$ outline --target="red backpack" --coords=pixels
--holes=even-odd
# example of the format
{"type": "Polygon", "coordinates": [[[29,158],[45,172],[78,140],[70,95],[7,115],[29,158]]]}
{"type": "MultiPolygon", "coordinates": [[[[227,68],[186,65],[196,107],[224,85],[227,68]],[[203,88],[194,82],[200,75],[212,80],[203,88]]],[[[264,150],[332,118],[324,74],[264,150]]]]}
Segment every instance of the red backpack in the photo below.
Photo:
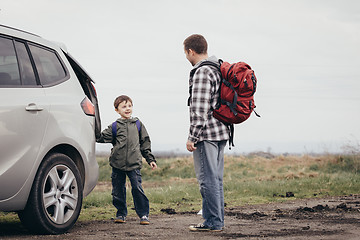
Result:
{"type": "Polygon", "coordinates": [[[257,116],[259,116],[254,110],[255,106],[254,99],[254,94],[256,90],[257,84],[257,79],[254,72],[248,64],[241,62],[231,64],[227,62],[222,62],[220,59],[220,68],[221,74],[223,79],[222,80],[220,92],[220,105],[213,113],[214,117],[226,124],[236,124],[241,123],[248,119],[253,110],[257,116]]]}
{"type": "Polygon", "coordinates": [[[253,71],[249,65],[243,62],[239,62],[232,64],[219,60],[220,68],[216,63],[208,61],[202,62],[199,67],[207,65],[215,67],[221,72],[222,80],[221,80],[219,105],[213,112],[213,116],[230,127],[230,135],[229,144],[233,144],[234,129],[233,124],[241,123],[248,119],[253,111],[259,118],[260,116],[255,111],[254,94],[256,91],[257,83],[257,79],[253,71]]]}

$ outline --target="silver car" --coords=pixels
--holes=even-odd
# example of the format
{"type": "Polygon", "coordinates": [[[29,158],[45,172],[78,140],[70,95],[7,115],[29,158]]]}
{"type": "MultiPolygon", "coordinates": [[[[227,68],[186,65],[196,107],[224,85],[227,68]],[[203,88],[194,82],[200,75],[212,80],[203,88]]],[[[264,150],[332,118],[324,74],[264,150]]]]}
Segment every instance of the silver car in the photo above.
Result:
{"type": "Polygon", "coordinates": [[[37,233],[61,234],[65,232],[73,226],[80,213],[83,198],[91,192],[98,180],[98,165],[95,158],[95,138],[99,135],[101,127],[96,93],[90,77],[76,61],[67,53],[66,49],[31,33],[0,25],[0,211],[16,211],[22,223],[30,230],[37,233]]]}

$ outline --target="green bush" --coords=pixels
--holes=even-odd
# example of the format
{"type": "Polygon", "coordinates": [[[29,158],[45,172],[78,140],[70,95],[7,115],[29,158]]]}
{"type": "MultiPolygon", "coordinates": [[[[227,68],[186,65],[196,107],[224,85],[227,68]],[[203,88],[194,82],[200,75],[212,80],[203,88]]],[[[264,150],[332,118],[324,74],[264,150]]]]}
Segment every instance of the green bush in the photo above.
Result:
{"type": "Polygon", "coordinates": [[[358,155],[342,155],[338,157],[335,162],[329,162],[326,166],[326,171],[330,173],[345,172],[353,173],[358,174],[360,173],[360,156],[358,155]]]}

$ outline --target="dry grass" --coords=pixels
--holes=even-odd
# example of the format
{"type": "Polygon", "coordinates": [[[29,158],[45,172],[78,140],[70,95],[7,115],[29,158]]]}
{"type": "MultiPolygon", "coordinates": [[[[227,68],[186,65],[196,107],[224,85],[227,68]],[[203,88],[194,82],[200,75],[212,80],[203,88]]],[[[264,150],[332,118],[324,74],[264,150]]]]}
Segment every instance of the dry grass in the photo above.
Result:
{"type": "Polygon", "coordinates": [[[317,156],[316,157],[307,155],[297,156],[286,156],[281,155],[271,158],[257,157],[251,158],[244,156],[231,157],[227,156],[225,160],[225,170],[236,168],[236,165],[242,165],[242,168],[246,173],[248,180],[267,181],[272,180],[310,178],[315,178],[319,176],[318,169],[324,168],[329,163],[333,163],[337,161],[337,157],[335,155],[317,156]]]}

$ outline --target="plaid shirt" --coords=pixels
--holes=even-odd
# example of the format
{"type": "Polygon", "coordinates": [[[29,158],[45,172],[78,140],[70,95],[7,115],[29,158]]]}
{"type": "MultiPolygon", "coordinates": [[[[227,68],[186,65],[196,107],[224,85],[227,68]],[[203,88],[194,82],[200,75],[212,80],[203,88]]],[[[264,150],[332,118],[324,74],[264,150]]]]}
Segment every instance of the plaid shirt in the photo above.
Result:
{"type": "MultiPolygon", "coordinates": [[[[197,67],[202,61],[195,65],[193,70],[196,73],[190,74],[189,85],[191,99],[189,99],[190,121],[190,127],[188,140],[195,143],[205,140],[215,141],[228,140],[229,138],[229,129],[220,121],[213,117],[213,111],[216,107],[220,95],[219,89],[221,81],[220,73],[215,69],[207,65],[196,69],[197,67]]],[[[215,57],[211,57],[205,60],[214,61],[215,57]]]]}

